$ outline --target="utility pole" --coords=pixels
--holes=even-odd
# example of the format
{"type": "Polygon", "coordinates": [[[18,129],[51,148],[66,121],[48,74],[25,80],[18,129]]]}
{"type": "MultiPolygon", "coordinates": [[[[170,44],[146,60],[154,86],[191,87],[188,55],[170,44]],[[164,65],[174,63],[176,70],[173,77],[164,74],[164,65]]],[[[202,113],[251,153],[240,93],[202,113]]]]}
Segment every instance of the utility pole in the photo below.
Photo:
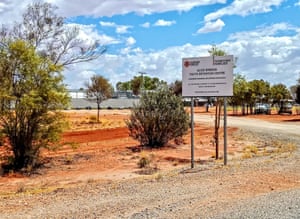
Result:
{"type": "Polygon", "coordinates": [[[139,72],[139,73],[141,76],[141,84],[140,88],[141,92],[142,93],[144,89],[144,82],[143,78],[145,74],[148,74],[145,72],[139,72]]]}

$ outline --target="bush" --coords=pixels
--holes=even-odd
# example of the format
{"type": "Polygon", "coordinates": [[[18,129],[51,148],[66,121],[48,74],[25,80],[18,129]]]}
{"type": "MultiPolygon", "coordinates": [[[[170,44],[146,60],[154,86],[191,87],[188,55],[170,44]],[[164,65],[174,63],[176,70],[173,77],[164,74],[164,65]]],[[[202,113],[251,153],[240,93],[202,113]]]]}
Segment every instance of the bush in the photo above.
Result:
{"type": "Polygon", "coordinates": [[[150,167],[151,159],[150,157],[143,154],[142,154],[137,164],[139,168],[145,168],[150,167]]]}
{"type": "Polygon", "coordinates": [[[189,115],[185,112],[183,104],[180,97],[175,96],[173,93],[166,89],[162,89],[157,91],[144,93],[141,98],[139,104],[134,106],[131,112],[130,119],[126,123],[130,133],[130,136],[139,141],[143,146],[156,147],[161,147],[165,145],[169,140],[183,136],[187,132],[189,125],[189,115]]]}

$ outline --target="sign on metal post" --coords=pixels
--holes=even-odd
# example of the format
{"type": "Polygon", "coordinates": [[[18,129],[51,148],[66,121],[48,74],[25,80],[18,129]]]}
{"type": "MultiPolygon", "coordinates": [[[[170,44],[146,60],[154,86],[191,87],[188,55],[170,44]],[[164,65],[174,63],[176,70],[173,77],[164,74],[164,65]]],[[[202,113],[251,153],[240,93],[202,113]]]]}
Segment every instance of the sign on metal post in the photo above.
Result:
{"type": "MultiPolygon", "coordinates": [[[[214,56],[202,57],[182,58],[182,96],[185,97],[195,97],[222,97],[233,96],[233,68],[234,64],[232,55],[228,55],[224,56],[214,56]]],[[[225,97],[224,112],[224,166],[227,162],[227,138],[227,134],[226,130],[227,124],[226,98],[225,97]]],[[[193,136],[192,134],[191,148],[192,152],[191,154],[193,155],[194,145],[193,136]]],[[[194,158],[192,156],[192,169],[194,165],[193,162],[194,158]]],[[[191,122],[193,125],[193,116],[191,116],[191,122]]],[[[193,135],[193,126],[191,126],[191,132],[193,135]]]]}
{"type": "Polygon", "coordinates": [[[182,95],[185,97],[202,97],[233,96],[233,55],[228,55],[226,56],[214,56],[191,58],[183,58],[182,69],[182,95]]]}

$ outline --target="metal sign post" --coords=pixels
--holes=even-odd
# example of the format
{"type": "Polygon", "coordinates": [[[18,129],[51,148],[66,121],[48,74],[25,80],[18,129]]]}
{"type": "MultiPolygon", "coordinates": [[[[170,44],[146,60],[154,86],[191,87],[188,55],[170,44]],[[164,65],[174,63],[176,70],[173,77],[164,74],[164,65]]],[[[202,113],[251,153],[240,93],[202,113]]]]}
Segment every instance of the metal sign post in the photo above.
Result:
{"type": "Polygon", "coordinates": [[[191,168],[194,168],[194,111],[193,113],[194,109],[194,100],[192,96],[191,98],[191,168]]]}
{"type": "Polygon", "coordinates": [[[182,58],[182,97],[191,97],[191,163],[191,167],[194,168],[194,117],[193,113],[194,101],[193,97],[224,97],[224,165],[228,164],[227,163],[227,125],[226,96],[233,96],[233,68],[234,64],[232,55],[228,55],[224,56],[216,56],[200,57],[182,58]]]}
{"type": "Polygon", "coordinates": [[[227,99],[228,98],[224,97],[224,165],[227,165],[227,99]]]}

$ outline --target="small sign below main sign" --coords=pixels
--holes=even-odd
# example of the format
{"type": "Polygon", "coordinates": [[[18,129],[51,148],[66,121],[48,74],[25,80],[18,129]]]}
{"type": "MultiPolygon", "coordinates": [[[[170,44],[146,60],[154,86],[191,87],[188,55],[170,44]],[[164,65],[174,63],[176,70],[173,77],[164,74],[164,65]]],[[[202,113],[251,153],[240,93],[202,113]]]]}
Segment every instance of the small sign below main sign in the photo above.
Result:
{"type": "Polygon", "coordinates": [[[233,68],[234,64],[232,55],[228,55],[226,56],[210,56],[206,57],[184,58],[182,60],[182,96],[187,97],[197,97],[201,96],[204,97],[229,96],[233,96],[233,68]]]}

